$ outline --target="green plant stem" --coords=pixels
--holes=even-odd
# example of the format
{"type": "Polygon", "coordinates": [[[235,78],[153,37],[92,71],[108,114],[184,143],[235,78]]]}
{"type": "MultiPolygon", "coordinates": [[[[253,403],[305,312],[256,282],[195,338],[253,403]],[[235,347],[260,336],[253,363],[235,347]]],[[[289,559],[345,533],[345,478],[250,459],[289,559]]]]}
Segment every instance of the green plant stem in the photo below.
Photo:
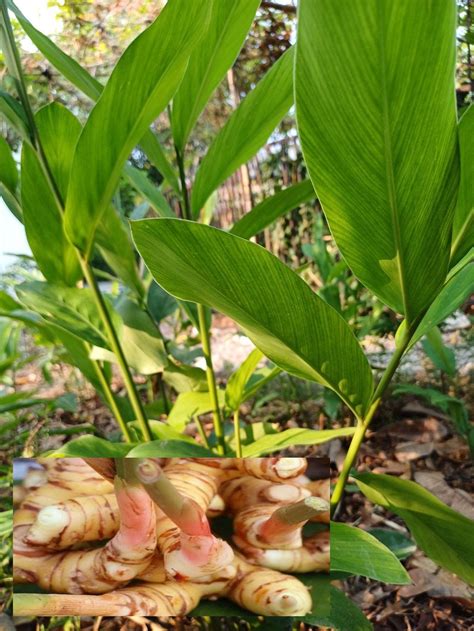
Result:
{"type": "Polygon", "coordinates": [[[175,144],[175,150],[177,161],[182,195],[183,203],[182,210],[183,218],[188,220],[192,220],[192,212],[191,210],[189,196],[186,184],[186,178],[184,166],[184,160],[179,150],[175,144]]]}
{"type": "Polygon", "coordinates": [[[97,282],[89,263],[81,257],[80,259],[84,276],[93,293],[97,308],[104,325],[111,348],[116,357],[133,410],[140,427],[144,441],[152,441],[152,436],[146,416],[128,365],[119,340],[97,282]]]}
{"type": "MultiPolygon", "coordinates": [[[[200,336],[206,363],[206,373],[209,393],[211,399],[214,428],[218,444],[218,454],[225,455],[225,442],[222,421],[219,406],[217,392],[216,380],[212,362],[212,356],[209,332],[206,324],[205,309],[203,305],[197,304],[199,323],[200,336]]],[[[192,215],[186,181],[183,157],[175,144],[175,149],[180,179],[183,202],[183,215],[185,219],[192,220],[192,215]]]]}
{"type": "Polygon", "coordinates": [[[240,428],[239,407],[234,412],[233,416],[234,424],[234,434],[236,446],[236,457],[242,458],[242,449],[240,432],[240,428]]]}
{"type": "Polygon", "coordinates": [[[380,404],[383,395],[400,363],[402,357],[409,345],[412,334],[416,327],[412,326],[410,331],[407,330],[405,335],[396,349],[376,388],[371,400],[368,411],[364,419],[359,419],[357,427],[352,439],[337,482],[331,497],[331,515],[332,517],[342,498],[345,486],[351,470],[357,458],[359,450],[368,428],[380,404]]]}
{"type": "Polygon", "coordinates": [[[115,399],[109,384],[105,376],[102,366],[96,360],[92,360],[95,372],[103,389],[105,398],[120,427],[126,442],[132,442],[132,438],[128,427],[123,417],[115,399]]]}
{"type": "Polygon", "coordinates": [[[204,446],[208,449],[210,449],[210,446],[202,423],[198,416],[197,416],[192,419],[195,423],[199,434],[203,442],[204,446]]]}
{"type": "Polygon", "coordinates": [[[214,428],[218,444],[217,448],[219,454],[225,455],[225,443],[222,423],[219,406],[215,374],[213,368],[209,333],[206,322],[205,308],[202,304],[197,305],[199,320],[199,324],[201,341],[206,364],[206,373],[209,393],[210,395],[214,428]]]}

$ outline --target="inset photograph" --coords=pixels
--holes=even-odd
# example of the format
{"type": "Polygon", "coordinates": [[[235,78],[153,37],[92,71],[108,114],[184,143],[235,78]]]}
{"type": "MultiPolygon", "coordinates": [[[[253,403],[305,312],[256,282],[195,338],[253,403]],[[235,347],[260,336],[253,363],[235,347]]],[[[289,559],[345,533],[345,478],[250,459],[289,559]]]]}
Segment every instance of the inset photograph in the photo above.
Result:
{"type": "MultiPolygon", "coordinates": [[[[276,458],[121,458],[76,458],[19,460],[14,462],[14,591],[13,612],[15,616],[134,616],[225,615],[304,616],[312,612],[318,573],[329,573],[329,463],[328,459],[276,458]]],[[[319,609],[325,604],[319,599],[319,609]]]]}

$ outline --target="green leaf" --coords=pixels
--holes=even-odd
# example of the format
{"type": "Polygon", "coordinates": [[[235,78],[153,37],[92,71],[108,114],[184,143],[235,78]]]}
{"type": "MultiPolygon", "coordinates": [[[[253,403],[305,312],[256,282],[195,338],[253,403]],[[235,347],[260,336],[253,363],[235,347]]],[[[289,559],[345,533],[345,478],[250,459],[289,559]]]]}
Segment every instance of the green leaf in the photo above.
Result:
{"type": "MultiPolygon", "coordinates": [[[[79,64],[65,53],[46,36],[34,27],[11,1],[7,0],[9,8],[13,11],[25,32],[34,44],[59,72],[82,92],[92,100],[96,102],[105,87],[91,75],[79,64]]],[[[159,169],[160,173],[164,176],[175,191],[179,194],[180,188],[176,176],[167,159],[157,138],[151,130],[147,130],[141,140],[140,144],[153,164],[159,169]]],[[[0,110],[8,108],[7,114],[11,116],[12,104],[7,104],[2,109],[2,95],[0,90],[0,110]]],[[[27,134],[26,128],[27,122],[23,112],[22,118],[14,126],[18,127],[24,120],[25,131],[23,135],[27,134]]],[[[21,113],[16,112],[17,119],[21,113]]]]}
{"type": "Polygon", "coordinates": [[[402,533],[397,531],[384,528],[371,528],[368,532],[380,541],[392,551],[398,559],[403,560],[412,555],[416,549],[416,545],[412,540],[402,533]]]}
{"type": "MultiPolygon", "coordinates": [[[[441,323],[463,303],[469,296],[472,292],[472,288],[474,284],[474,264],[469,263],[449,278],[427,311],[417,328],[410,342],[410,347],[413,345],[435,326],[441,323]]],[[[406,329],[406,324],[404,320],[397,331],[397,341],[406,329]]]]}
{"type": "Polygon", "coordinates": [[[295,81],[297,121],[305,162],[335,239],[342,254],[358,278],[391,308],[404,314],[410,323],[429,305],[444,282],[448,268],[452,220],[458,185],[455,88],[456,28],[456,3],[452,0],[427,4],[424,0],[393,2],[382,0],[356,0],[340,6],[330,0],[300,0],[299,11],[295,81]],[[434,90],[437,98],[426,101],[426,95],[434,90]],[[351,77],[349,91],[341,77],[351,77]]]}
{"type": "Polygon", "coordinates": [[[206,374],[205,371],[200,368],[183,364],[175,364],[170,362],[169,364],[163,372],[163,380],[172,387],[179,393],[184,393],[190,391],[195,391],[202,392],[208,390],[206,374]]]}
{"type": "Polygon", "coordinates": [[[21,207],[17,198],[0,182],[0,196],[10,211],[19,221],[23,223],[23,215],[21,207]]]}
{"type": "Polygon", "coordinates": [[[197,217],[208,198],[218,186],[240,166],[249,159],[259,150],[288,111],[293,102],[293,69],[294,51],[291,47],[272,67],[258,84],[242,101],[213,141],[198,170],[193,188],[191,201],[194,217],[197,217]]]}
{"type": "Polygon", "coordinates": [[[133,290],[137,297],[140,299],[144,296],[144,288],[137,269],[135,250],[131,240],[128,224],[125,224],[114,207],[110,204],[105,210],[98,225],[95,237],[95,243],[98,247],[103,257],[112,270],[116,273],[126,286],[133,290]]]}
{"type": "Polygon", "coordinates": [[[48,457],[104,457],[121,458],[126,456],[134,447],[133,443],[113,443],[107,440],[93,436],[82,436],[67,443],[56,450],[48,454],[48,457]]]}
{"type": "MultiPolygon", "coordinates": [[[[163,340],[158,330],[146,312],[130,299],[123,297],[114,305],[114,311],[121,316],[123,323],[119,331],[120,342],[128,364],[141,374],[148,375],[161,372],[168,363],[166,351],[163,340]]],[[[91,358],[98,359],[104,359],[108,361],[116,361],[115,355],[101,348],[94,348],[91,354],[91,358]]]]}
{"type": "Polygon", "coordinates": [[[28,121],[22,105],[8,93],[3,90],[0,90],[0,113],[14,129],[18,132],[22,139],[28,142],[31,142],[28,130],[28,121]]]}
{"type": "Polygon", "coordinates": [[[243,457],[253,457],[260,456],[290,447],[302,445],[314,445],[323,443],[341,437],[349,436],[354,434],[355,427],[346,427],[337,429],[325,430],[317,430],[294,428],[282,431],[276,434],[268,434],[262,437],[251,444],[243,447],[243,457]]]}
{"type": "Polygon", "coordinates": [[[363,576],[379,581],[395,584],[407,584],[411,582],[409,575],[393,552],[372,535],[362,529],[338,522],[331,522],[331,571],[341,571],[363,576]]]}
{"type": "Polygon", "coordinates": [[[467,253],[474,243],[474,152],[473,148],[474,128],[474,108],[472,103],[462,117],[458,125],[458,133],[460,156],[460,185],[454,219],[451,252],[451,265],[455,264],[467,253]]]}
{"type": "Polygon", "coordinates": [[[178,304],[175,298],[169,294],[153,281],[150,285],[148,292],[147,304],[149,311],[157,323],[165,318],[175,313],[178,308],[178,304]]]}
{"type": "Polygon", "coordinates": [[[230,410],[237,410],[243,401],[243,396],[247,383],[254,372],[257,366],[264,357],[262,352],[258,349],[253,349],[253,350],[239,367],[230,377],[227,383],[225,394],[226,404],[230,410]]]}
{"type": "MultiPolygon", "coordinates": [[[[153,439],[158,440],[164,440],[183,441],[195,445],[194,440],[191,436],[184,435],[178,432],[167,424],[161,421],[153,420],[148,421],[150,427],[153,439]]],[[[140,425],[136,420],[128,424],[129,426],[135,429],[140,433],[141,429],[140,425]]]]}
{"type": "Polygon", "coordinates": [[[472,534],[474,530],[474,522],[451,509],[417,483],[382,474],[358,473],[353,475],[360,489],[369,500],[391,510],[402,518],[410,530],[418,546],[432,559],[441,566],[455,573],[463,580],[470,584],[474,584],[474,547],[472,543],[472,534]]]}
{"type": "Polygon", "coordinates": [[[51,103],[39,110],[35,117],[44,153],[54,180],[58,189],[56,194],[52,189],[35,150],[27,143],[23,143],[22,153],[21,186],[21,196],[23,211],[23,218],[28,241],[38,266],[48,281],[74,285],[81,276],[81,271],[78,259],[73,247],[64,233],[62,204],[66,197],[74,149],[81,130],[81,125],[72,113],[58,103],[51,103]]]}
{"type": "Polygon", "coordinates": [[[160,217],[175,217],[176,215],[171,208],[159,188],[150,181],[145,172],[133,167],[127,165],[124,170],[126,176],[128,180],[132,185],[151,206],[160,217]]]}
{"type": "Polygon", "coordinates": [[[156,280],[165,290],[179,298],[208,305],[233,318],[261,351],[276,364],[299,377],[319,382],[335,390],[357,414],[363,414],[371,396],[373,385],[370,367],[357,341],[342,317],[311,291],[307,284],[273,255],[255,244],[211,227],[181,220],[155,219],[132,222],[132,233],[139,251],[156,280]]]}
{"type": "Polygon", "coordinates": [[[324,574],[303,574],[298,577],[311,588],[313,603],[313,612],[307,616],[294,619],[309,625],[313,625],[317,628],[326,627],[340,631],[372,631],[372,625],[355,603],[342,591],[331,584],[332,577],[324,574]]]}
{"type": "Polygon", "coordinates": [[[215,457],[216,455],[211,451],[197,444],[182,440],[160,440],[141,444],[135,447],[128,453],[127,457],[163,457],[170,458],[175,457],[179,458],[194,457],[215,457]]]}
{"type": "Polygon", "coordinates": [[[431,360],[436,368],[441,371],[454,378],[456,371],[456,358],[453,349],[445,345],[440,331],[438,327],[434,327],[429,331],[427,332],[426,337],[422,343],[423,348],[425,352],[431,360]]]}
{"type": "Polygon", "coordinates": [[[277,366],[271,364],[255,371],[246,384],[242,397],[242,401],[246,401],[254,396],[260,388],[271,381],[283,371],[277,366]]]}
{"type": "MultiPolygon", "coordinates": [[[[210,412],[213,408],[209,392],[204,392],[192,391],[179,394],[167,419],[169,425],[178,431],[182,431],[193,416],[198,416],[210,412]]],[[[225,398],[224,391],[218,390],[219,405],[223,406],[225,398]]]]}
{"type": "Polygon", "coordinates": [[[257,234],[277,219],[300,205],[315,198],[315,194],[311,180],[304,180],[287,188],[264,200],[247,213],[231,228],[230,232],[235,235],[247,239],[257,234]]]}
{"type": "Polygon", "coordinates": [[[0,135],[0,180],[13,195],[15,195],[18,182],[18,172],[15,160],[14,160],[10,146],[6,140],[0,135]]]}
{"type": "Polygon", "coordinates": [[[190,53],[202,34],[209,10],[206,3],[189,3],[185,0],[170,0],[153,24],[136,38],[123,54],[115,67],[99,100],[93,109],[85,125],[76,148],[65,213],[65,227],[70,240],[84,253],[89,253],[96,228],[105,209],[110,202],[119,180],[121,171],[129,154],[148,128],[151,123],[166,106],[177,89],[186,69],[190,53]]]}
{"type": "Polygon", "coordinates": [[[203,38],[190,59],[188,67],[180,86],[173,100],[172,125],[174,141],[179,150],[183,150],[192,129],[208,100],[235,60],[241,48],[261,0],[209,0],[212,7],[208,28],[203,38]]]}
{"type": "MultiPolygon", "coordinates": [[[[89,288],[73,288],[50,284],[38,281],[21,283],[16,289],[19,300],[30,309],[38,313],[47,321],[90,343],[108,349],[108,336],[96,306],[92,292],[89,288]]],[[[110,306],[109,308],[111,316],[115,322],[116,327],[120,329],[120,320],[110,306]]]]}

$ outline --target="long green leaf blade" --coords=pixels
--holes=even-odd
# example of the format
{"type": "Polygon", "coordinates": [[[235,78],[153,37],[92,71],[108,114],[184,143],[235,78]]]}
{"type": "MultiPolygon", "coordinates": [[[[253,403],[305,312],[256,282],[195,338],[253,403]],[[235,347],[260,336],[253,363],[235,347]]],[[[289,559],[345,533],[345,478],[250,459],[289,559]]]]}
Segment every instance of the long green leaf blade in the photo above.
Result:
{"type": "Polygon", "coordinates": [[[243,447],[243,457],[251,457],[262,456],[291,447],[305,445],[314,445],[324,443],[334,439],[353,435],[355,430],[354,426],[327,430],[312,430],[296,428],[292,428],[275,434],[268,434],[258,439],[251,444],[243,447]]]}
{"type": "Polygon", "coordinates": [[[460,120],[458,127],[458,132],[460,155],[460,185],[453,226],[453,239],[451,255],[451,266],[459,261],[474,245],[474,121],[474,106],[471,104],[460,120]]]}
{"type": "Polygon", "coordinates": [[[184,78],[173,100],[172,121],[173,136],[176,146],[182,151],[193,127],[211,95],[225,75],[226,71],[231,67],[241,48],[261,0],[208,0],[212,7],[208,29],[201,42],[196,48],[191,58],[184,78]]]}
{"type": "Polygon", "coordinates": [[[359,473],[354,476],[360,489],[372,502],[382,505],[403,518],[420,548],[439,565],[453,572],[470,584],[474,584],[474,547],[472,543],[472,534],[474,530],[474,522],[450,508],[417,483],[382,474],[359,473]]]}
{"type": "Polygon", "coordinates": [[[299,7],[297,58],[295,78],[297,121],[304,155],[313,183],[341,252],[359,279],[393,309],[404,314],[410,323],[431,303],[447,274],[453,212],[458,184],[454,87],[456,8],[454,0],[431,2],[423,0],[344,0],[342,4],[326,0],[301,0],[299,7]],[[350,77],[350,90],[340,77],[350,77]],[[426,100],[427,92],[436,94],[436,98],[426,100]],[[433,253],[436,257],[436,266],[431,265],[433,253]]]}
{"type": "Polygon", "coordinates": [[[37,112],[35,120],[52,177],[57,187],[57,192],[53,190],[52,185],[41,164],[36,152],[29,143],[24,142],[22,151],[21,194],[24,224],[29,244],[39,268],[47,280],[73,286],[81,276],[80,266],[75,252],[64,231],[62,201],[66,196],[75,146],[81,130],[81,125],[72,113],[59,103],[51,103],[37,112]]]}
{"type": "Polygon", "coordinates": [[[213,141],[198,170],[193,188],[191,201],[194,217],[198,216],[201,209],[209,197],[225,179],[259,150],[288,111],[293,102],[293,71],[294,51],[291,47],[272,67],[258,84],[242,101],[213,141]]]}
{"type": "Polygon", "coordinates": [[[201,303],[217,309],[235,320],[263,353],[283,369],[305,379],[317,381],[333,389],[358,415],[363,414],[368,404],[373,385],[370,367],[355,337],[341,316],[313,292],[302,279],[274,256],[260,246],[211,227],[176,219],[154,219],[132,222],[132,233],[138,249],[156,280],[165,290],[181,299],[201,303]]]}
{"type": "Polygon", "coordinates": [[[238,221],[234,225],[230,231],[233,234],[247,239],[257,234],[280,217],[298,206],[315,198],[315,194],[311,180],[305,180],[287,188],[264,200],[247,213],[238,221]]]}
{"type": "Polygon", "coordinates": [[[13,195],[15,195],[18,182],[18,173],[17,168],[10,146],[4,138],[0,136],[0,180],[13,195]]]}
{"type": "Polygon", "coordinates": [[[410,583],[410,576],[392,551],[372,535],[360,528],[337,522],[331,522],[331,571],[341,571],[363,576],[388,583],[397,584],[405,584],[410,583]]]}
{"type": "Polygon", "coordinates": [[[206,3],[190,3],[185,0],[170,0],[152,25],[134,40],[119,60],[100,98],[89,117],[77,145],[68,195],[65,217],[66,232],[73,243],[84,253],[89,253],[95,230],[105,208],[110,202],[120,177],[120,173],[128,156],[158,114],[164,109],[178,87],[186,68],[190,53],[200,37],[205,26],[208,10],[206,3]]]}

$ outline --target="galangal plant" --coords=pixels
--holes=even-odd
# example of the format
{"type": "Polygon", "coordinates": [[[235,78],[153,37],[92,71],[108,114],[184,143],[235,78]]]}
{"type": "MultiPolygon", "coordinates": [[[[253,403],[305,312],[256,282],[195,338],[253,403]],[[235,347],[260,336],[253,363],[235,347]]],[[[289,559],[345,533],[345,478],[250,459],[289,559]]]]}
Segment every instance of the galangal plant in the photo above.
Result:
{"type": "MultiPolygon", "coordinates": [[[[23,139],[20,186],[16,166],[3,147],[2,193],[11,210],[24,223],[31,249],[45,280],[18,286],[18,302],[3,311],[12,317],[29,318],[55,335],[109,404],[127,444],[86,439],[71,442],[61,453],[83,456],[256,456],[292,445],[315,444],[343,434],[353,437],[330,502],[334,516],[350,474],[368,499],[401,516],[425,554],[469,582],[474,582],[473,524],[413,482],[355,470],[359,449],[397,367],[407,350],[462,303],[472,286],[473,106],[458,121],[455,102],[456,6],[454,0],[351,0],[336,4],[328,0],[299,0],[297,41],[242,101],[213,140],[194,177],[187,172],[187,142],[198,117],[238,53],[259,4],[258,0],[199,2],[170,0],[152,25],[126,49],[104,87],[36,30],[10,1],[2,0],[2,44],[15,94],[0,93],[0,108],[23,139]],[[316,194],[340,252],[357,279],[399,317],[395,352],[377,383],[362,348],[344,318],[285,264],[249,239],[282,214],[316,194]],[[209,226],[209,199],[224,180],[256,153],[294,103],[300,143],[311,180],[288,188],[258,205],[227,232],[209,226]],[[354,426],[335,430],[292,430],[242,438],[238,410],[243,400],[280,370],[330,388],[353,413],[354,426]],[[198,327],[206,364],[206,388],[174,362],[172,345],[162,338],[146,297],[147,284],[138,273],[126,225],[119,216],[115,194],[121,178],[126,177],[160,217],[131,222],[131,232],[138,251],[158,286],[162,301],[175,297],[198,327]],[[31,109],[6,9],[12,9],[27,34],[49,61],[95,103],[84,126],[64,107],[54,102],[34,114],[31,109]],[[208,307],[231,317],[258,347],[221,392],[216,384],[210,345],[208,307]],[[145,357],[155,372],[179,374],[182,389],[169,424],[148,419],[131,370],[140,371],[145,357]],[[174,216],[161,192],[126,161],[138,144],[161,172],[171,194],[180,199],[181,217],[174,216]],[[98,249],[126,289],[115,303],[100,288],[90,258],[98,249]],[[210,438],[201,430],[202,447],[180,434],[188,417],[212,410],[214,431],[210,438]],[[149,127],[164,110],[168,110],[177,173],[149,127]],[[119,400],[110,387],[110,360],[117,362],[129,397],[119,400]],[[253,373],[263,355],[275,364],[264,374],[253,373]],[[234,421],[234,441],[229,440],[229,413],[234,421]]],[[[388,550],[359,529],[332,524],[331,569],[395,583],[409,581],[408,575],[388,550]]],[[[324,621],[314,618],[313,623],[348,628],[338,617],[340,592],[331,592],[335,608],[324,621]]],[[[362,617],[357,628],[370,628],[362,617]]]]}

